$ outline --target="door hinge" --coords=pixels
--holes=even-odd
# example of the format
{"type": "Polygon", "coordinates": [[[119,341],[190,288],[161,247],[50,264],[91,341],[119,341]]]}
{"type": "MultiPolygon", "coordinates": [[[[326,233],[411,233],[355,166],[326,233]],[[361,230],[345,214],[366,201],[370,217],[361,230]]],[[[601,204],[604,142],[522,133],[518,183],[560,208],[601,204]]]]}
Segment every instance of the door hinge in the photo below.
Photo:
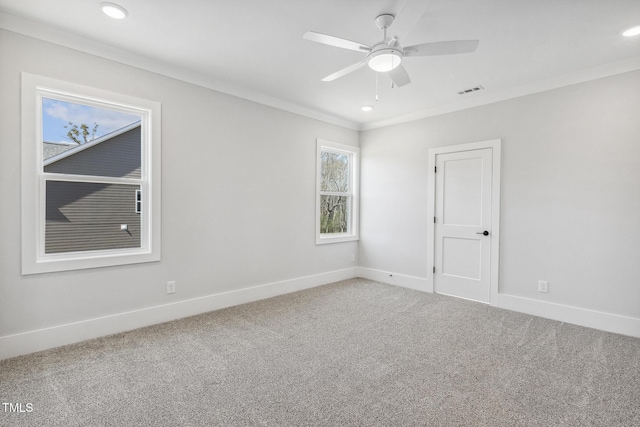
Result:
{"type": "Polygon", "coordinates": [[[434,225],[436,222],[436,218],[434,215],[434,225]]]}
{"type": "Polygon", "coordinates": [[[434,265],[433,270],[434,275],[435,274],[435,270],[436,270],[434,265]]]}
{"type": "Polygon", "coordinates": [[[434,167],[434,173],[437,173],[437,167],[434,167]]]}

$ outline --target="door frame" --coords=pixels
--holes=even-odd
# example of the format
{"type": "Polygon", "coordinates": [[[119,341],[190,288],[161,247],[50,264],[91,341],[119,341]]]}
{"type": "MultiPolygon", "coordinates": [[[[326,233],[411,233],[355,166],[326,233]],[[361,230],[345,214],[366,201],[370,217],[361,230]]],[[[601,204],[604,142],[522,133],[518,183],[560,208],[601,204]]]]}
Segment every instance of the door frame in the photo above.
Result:
{"type": "Polygon", "coordinates": [[[501,152],[501,139],[490,140],[428,149],[428,196],[427,217],[428,221],[427,236],[427,274],[429,278],[426,291],[434,293],[434,287],[435,243],[435,223],[430,219],[435,217],[436,187],[435,179],[436,155],[454,153],[488,148],[492,148],[492,205],[491,232],[492,236],[491,243],[490,290],[490,305],[497,305],[497,298],[499,287],[499,253],[500,231],[500,192],[501,152]]]}

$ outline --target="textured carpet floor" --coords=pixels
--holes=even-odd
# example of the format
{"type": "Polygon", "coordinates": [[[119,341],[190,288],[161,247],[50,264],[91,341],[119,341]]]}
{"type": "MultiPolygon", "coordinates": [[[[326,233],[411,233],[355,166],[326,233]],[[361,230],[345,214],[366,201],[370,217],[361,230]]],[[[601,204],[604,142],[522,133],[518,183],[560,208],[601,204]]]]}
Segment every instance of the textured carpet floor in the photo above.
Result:
{"type": "Polygon", "coordinates": [[[472,302],[390,286],[361,279],[355,279],[0,362],[0,401],[31,403],[32,412],[10,413],[0,410],[0,426],[206,426],[210,425],[329,426],[447,426],[451,425],[524,426],[590,425],[609,426],[640,426],[640,340],[507,311],[472,302]]]}

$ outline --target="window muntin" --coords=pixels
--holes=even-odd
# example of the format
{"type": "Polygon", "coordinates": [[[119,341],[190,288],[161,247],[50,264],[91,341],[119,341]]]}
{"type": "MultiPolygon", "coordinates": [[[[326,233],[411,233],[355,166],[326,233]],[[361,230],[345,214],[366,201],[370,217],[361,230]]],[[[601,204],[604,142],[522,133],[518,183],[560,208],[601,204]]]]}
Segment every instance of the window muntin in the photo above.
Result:
{"type": "Polygon", "coordinates": [[[22,187],[23,199],[23,274],[27,274],[153,261],[160,260],[160,105],[155,102],[23,73],[23,157],[22,187]]]}
{"type": "Polygon", "coordinates": [[[353,147],[327,141],[318,140],[318,173],[316,235],[316,243],[327,243],[343,241],[357,240],[358,236],[357,223],[358,201],[357,197],[358,191],[358,159],[359,151],[357,147],[353,147]]]}

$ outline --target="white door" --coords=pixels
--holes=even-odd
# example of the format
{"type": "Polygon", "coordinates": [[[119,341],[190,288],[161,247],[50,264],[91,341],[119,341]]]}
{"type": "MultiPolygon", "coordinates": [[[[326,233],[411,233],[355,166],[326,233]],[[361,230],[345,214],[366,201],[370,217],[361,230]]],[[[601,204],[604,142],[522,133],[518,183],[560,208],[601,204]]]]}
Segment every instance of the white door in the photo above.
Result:
{"type": "Polygon", "coordinates": [[[435,157],[434,262],[434,292],[490,303],[491,293],[491,256],[493,232],[492,227],[492,199],[493,161],[491,148],[471,150],[439,154],[435,157]]]}

